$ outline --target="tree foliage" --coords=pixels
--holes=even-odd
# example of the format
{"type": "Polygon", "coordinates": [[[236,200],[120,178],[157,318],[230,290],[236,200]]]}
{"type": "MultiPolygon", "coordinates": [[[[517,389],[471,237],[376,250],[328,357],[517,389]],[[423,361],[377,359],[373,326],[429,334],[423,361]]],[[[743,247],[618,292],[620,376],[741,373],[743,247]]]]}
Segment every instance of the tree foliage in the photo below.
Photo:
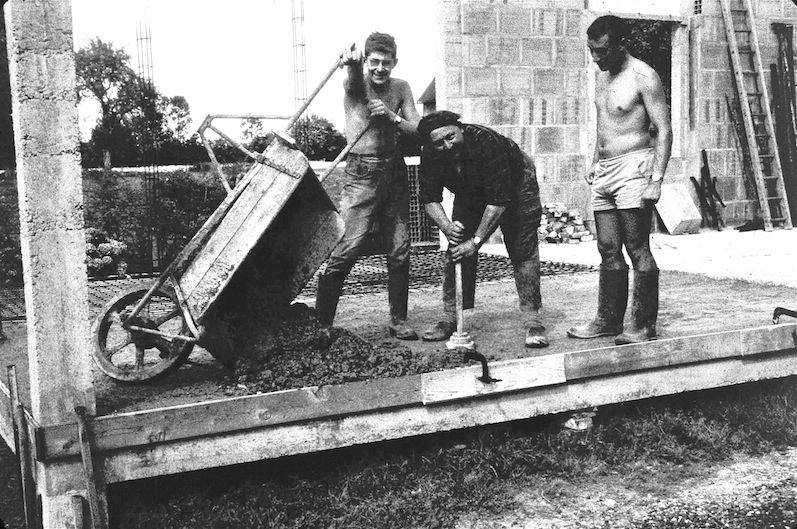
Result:
{"type": "Polygon", "coordinates": [[[130,66],[130,57],[125,51],[99,39],[93,39],[89,44],[76,52],[76,68],[78,93],[80,98],[89,98],[99,103],[100,113],[89,143],[81,147],[85,166],[95,166],[101,164],[104,151],[110,152],[115,165],[138,165],[154,163],[153,157],[144,153],[156,153],[160,163],[176,163],[187,156],[195,162],[201,159],[204,149],[190,137],[190,106],[184,96],[163,96],[152,83],[140,77],[130,66]]]}
{"type": "Polygon", "coordinates": [[[291,135],[295,139],[300,150],[311,160],[333,160],[346,146],[346,138],[326,119],[317,115],[312,114],[299,119],[291,130],[291,135]]]}
{"type": "Polygon", "coordinates": [[[658,73],[664,86],[668,102],[670,101],[671,89],[671,56],[673,23],[668,21],[654,20],[641,20],[629,20],[630,34],[626,42],[626,46],[630,54],[647,63],[658,73]]]}

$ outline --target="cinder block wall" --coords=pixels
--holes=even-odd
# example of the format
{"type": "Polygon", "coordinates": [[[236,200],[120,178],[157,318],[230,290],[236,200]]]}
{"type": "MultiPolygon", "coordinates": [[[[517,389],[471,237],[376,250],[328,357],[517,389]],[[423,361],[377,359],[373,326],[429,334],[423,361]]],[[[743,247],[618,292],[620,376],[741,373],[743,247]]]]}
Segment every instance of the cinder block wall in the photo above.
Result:
{"type": "MultiPolygon", "coordinates": [[[[443,51],[437,78],[437,107],[461,113],[464,121],[485,124],[514,139],[536,161],[543,202],[560,202],[581,210],[590,218],[588,188],[582,179],[594,146],[593,71],[586,44],[586,28],[592,20],[603,12],[589,11],[586,0],[438,0],[439,42],[443,51]]],[[[722,215],[728,225],[736,225],[752,218],[756,203],[745,187],[742,175],[741,154],[725,104],[725,93],[733,94],[725,31],[719,0],[681,1],[682,11],[673,21],[676,26],[673,43],[673,98],[672,107],[675,142],[666,181],[685,184],[697,204],[697,198],[689,177],[700,178],[701,150],[706,148],[712,175],[717,177],[719,191],[727,206],[722,215]]],[[[797,20],[797,7],[789,0],[753,0],[767,80],[769,64],[777,60],[776,40],[771,23],[797,20]]],[[[655,19],[660,17],[638,14],[634,16],[655,19]]]]}
{"type": "Polygon", "coordinates": [[[587,77],[588,57],[584,30],[584,0],[539,0],[507,2],[441,0],[439,5],[444,37],[444,83],[438,82],[438,107],[461,113],[463,121],[488,125],[516,141],[523,150],[533,156],[536,162],[543,201],[558,201],[583,210],[587,197],[583,176],[587,161],[587,77]]]}
{"type": "MultiPolygon", "coordinates": [[[[699,35],[699,75],[695,77],[697,84],[697,121],[694,132],[696,150],[706,148],[712,175],[717,177],[717,188],[727,206],[723,213],[728,224],[739,223],[752,218],[758,206],[754,196],[745,186],[741,152],[725,100],[725,94],[733,97],[733,80],[728,55],[728,47],[724,22],[722,17],[720,0],[702,0],[702,15],[696,18],[697,26],[695,30],[699,35]]],[[[790,0],[752,0],[762,59],[768,86],[771,91],[770,64],[778,61],[777,39],[772,27],[773,22],[797,22],[797,6],[790,0]]]]}

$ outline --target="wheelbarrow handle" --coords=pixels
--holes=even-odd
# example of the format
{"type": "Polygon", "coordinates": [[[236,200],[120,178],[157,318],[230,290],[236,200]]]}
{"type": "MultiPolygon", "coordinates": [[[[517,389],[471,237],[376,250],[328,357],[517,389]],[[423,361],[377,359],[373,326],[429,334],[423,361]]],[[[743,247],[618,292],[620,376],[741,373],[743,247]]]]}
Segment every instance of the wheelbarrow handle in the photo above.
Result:
{"type": "MultiPolygon", "coordinates": [[[[339,68],[342,67],[342,58],[340,55],[333,65],[319,84],[308,97],[306,101],[302,105],[290,119],[287,124],[284,130],[286,134],[290,134],[292,128],[324,86],[339,68]]],[[[352,43],[349,49],[354,50],[357,44],[352,43]]]]}
{"type": "Polygon", "coordinates": [[[333,161],[330,165],[318,178],[319,182],[323,182],[334,170],[337,166],[348,154],[351,150],[361,139],[371,127],[371,122],[369,122],[367,126],[355,137],[355,139],[344,148],[333,161]]]}

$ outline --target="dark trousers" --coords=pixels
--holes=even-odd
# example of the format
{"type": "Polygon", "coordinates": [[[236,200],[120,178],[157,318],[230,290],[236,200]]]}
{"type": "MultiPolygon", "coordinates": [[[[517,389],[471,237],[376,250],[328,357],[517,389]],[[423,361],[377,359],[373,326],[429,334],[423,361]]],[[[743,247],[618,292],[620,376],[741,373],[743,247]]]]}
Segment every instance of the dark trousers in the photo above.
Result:
{"type": "Polygon", "coordinates": [[[376,222],[388,242],[387,257],[389,301],[391,317],[394,321],[406,319],[409,280],[410,250],[410,228],[409,195],[406,166],[401,156],[382,158],[370,156],[350,155],[347,159],[346,178],[340,201],[339,208],[345,223],[345,234],[330,256],[323,274],[336,277],[342,282],[352,269],[361,253],[376,222]]]}
{"type": "MultiPolygon", "coordinates": [[[[535,168],[530,158],[526,156],[526,165],[523,180],[519,185],[516,193],[500,220],[500,224],[508,254],[512,263],[519,301],[520,309],[533,324],[541,324],[537,315],[541,307],[539,246],[537,230],[540,226],[541,206],[535,168]]],[[[481,220],[485,206],[469,204],[466,200],[455,197],[452,220],[461,222],[465,227],[466,237],[472,237],[481,220]]],[[[445,253],[444,260],[443,304],[446,317],[454,322],[456,309],[454,266],[449,254],[445,253]]],[[[478,254],[462,261],[463,281],[463,305],[465,309],[473,308],[478,260],[478,254]]]]}

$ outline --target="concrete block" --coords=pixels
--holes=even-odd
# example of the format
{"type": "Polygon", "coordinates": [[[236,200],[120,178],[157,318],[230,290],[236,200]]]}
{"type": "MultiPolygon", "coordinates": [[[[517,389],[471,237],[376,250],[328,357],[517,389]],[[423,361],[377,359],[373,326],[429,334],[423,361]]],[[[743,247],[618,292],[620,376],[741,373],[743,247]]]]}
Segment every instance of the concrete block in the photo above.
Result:
{"type": "Polygon", "coordinates": [[[697,233],[701,224],[701,214],[684,184],[677,183],[675,184],[663,184],[661,197],[656,206],[656,210],[669,233],[674,234],[697,233]]]}
{"type": "Polygon", "coordinates": [[[560,100],[560,105],[561,109],[560,116],[560,123],[566,125],[570,124],[574,125],[576,124],[583,125],[586,121],[586,114],[585,109],[586,103],[584,98],[572,97],[568,97],[560,100]]]}
{"type": "Polygon", "coordinates": [[[564,68],[585,68],[587,63],[587,48],[583,40],[579,39],[559,39],[557,42],[556,66],[564,68]]]}
{"type": "Polygon", "coordinates": [[[520,38],[514,37],[505,37],[489,36],[487,39],[487,49],[486,64],[509,64],[513,65],[520,63],[520,54],[521,42],[520,38]]]}
{"type": "Polygon", "coordinates": [[[446,68],[446,95],[449,97],[461,97],[463,92],[462,73],[462,68],[446,68]]]}
{"type": "Polygon", "coordinates": [[[444,48],[445,50],[445,62],[446,66],[460,66],[464,65],[463,56],[465,46],[463,44],[460,39],[451,39],[446,41],[444,48]]]}
{"type": "Polygon", "coordinates": [[[501,34],[529,35],[531,31],[531,9],[525,7],[513,5],[502,5],[499,14],[499,26],[501,34]]]}
{"type": "Polygon", "coordinates": [[[565,152],[565,132],[563,127],[541,127],[537,129],[536,140],[536,145],[535,152],[542,154],[560,153],[565,152]]]}
{"type": "Polygon", "coordinates": [[[487,59],[487,48],[486,37],[482,36],[468,36],[464,38],[464,44],[467,50],[466,53],[466,65],[475,66],[482,66],[486,65],[487,59]]]}
{"type": "Polygon", "coordinates": [[[463,34],[488,34],[497,32],[497,16],[493,6],[463,4],[463,34]]]}
{"type": "Polygon", "coordinates": [[[501,88],[501,92],[506,95],[527,95],[531,90],[531,70],[527,68],[509,67],[502,67],[500,70],[501,88]]]}
{"type": "Polygon", "coordinates": [[[483,96],[498,95],[498,69],[490,68],[481,68],[472,67],[464,69],[464,92],[466,96],[483,96]]]}
{"type": "Polygon", "coordinates": [[[536,171],[537,180],[540,185],[545,184],[554,184],[556,181],[556,156],[535,156],[534,160],[536,171]]]}
{"type": "Polygon", "coordinates": [[[573,37],[582,36],[582,24],[583,9],[569,9],[565,11],[564,35],[573,37]]]}
{"type": "Polygon", "coordinates": [[[522,44],[522,52],[521,63],[526,66],[545,67],[549,67],[553,65],[554,57],[554,45],[555,39],[540,37],[533,37],[531,38],[524,38],[522,44]]]}
{"type": "Polygon", "coordinates": [[[462,122],[477,123],[489,123],[490,115],[490,102],[489,98],[483,97],[478,98],[467,98],[463,100],[462,117],[462,122]]]}
{"type": "Polygon", "coordinates": [[[496,98],[490,100],[490,119],[489,123],[497,125],[519,125],[519,104],[517,99],[513,98],[496,98]]]}
{"type": "Polygon", "coordinates": [[[710,43],[703,43],[700,57],[701,67],[703,69],[726,70],[729,68],[727,45],[719,43],[714,44],[710,43]]]}
{"type": "Polygon", "coordinates": [[[564,13],[562,9],[535,9],[533,12],[533,23],[532,32],[534,35],[549,36],[561,36],[563,33],[564,17],[564,13]]]}
{"type": "Polygon", "coordinates": [[[563,70],[551,69],[535,69],[533,73],[533,83],[535,95],[549,94],[552,95],[560,95],[564,92],[565,86],[565,78],[563,70]]]}
{"type": "Polygon", "coordinates": [[[531,125],[549,125],[554,124],[555,114],[555,100],[552,98],[540,98],[529,99],[527,102],[527,110],[525,123],[531,125]]]}
{"type": "Polygon", "coordinates": [[[586,173],[586,157],[581,155],[558,156],[558,177],[557,181],[563,183],[570,182],[575,183],[580,182],[584,182],[584,176],[586,173]]]}
{"type": "Polygon", "coordinates": [[[569,126],[567,127],[561,127],[564,129],[565,139],[564,152],[573,153],[578,153],[582,152],[581,145],[581,128],[577,126],[569,126]]]}

